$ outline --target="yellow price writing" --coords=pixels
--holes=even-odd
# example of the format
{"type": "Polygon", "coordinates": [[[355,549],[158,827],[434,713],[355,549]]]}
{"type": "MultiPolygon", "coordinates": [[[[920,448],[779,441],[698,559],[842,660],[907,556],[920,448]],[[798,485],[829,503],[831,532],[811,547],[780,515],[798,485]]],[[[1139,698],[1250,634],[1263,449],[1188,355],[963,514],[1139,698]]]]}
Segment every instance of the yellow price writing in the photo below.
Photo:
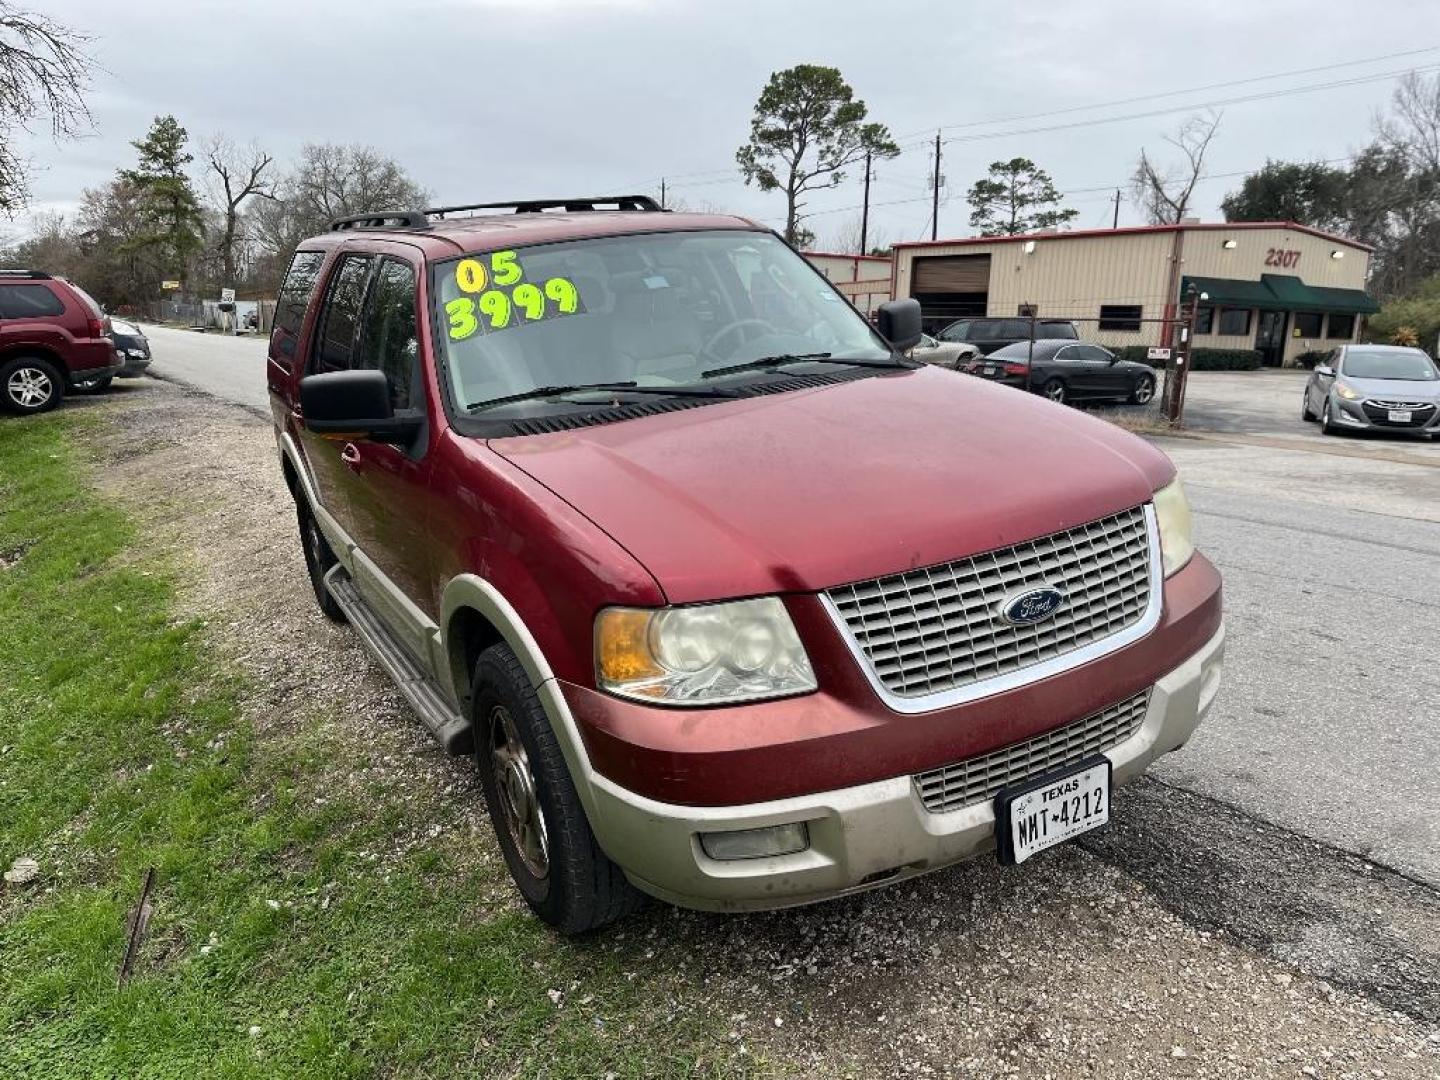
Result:
{"type": "Polygon", "coordinates": [[[475,293],[482,292],[488,285],[489,277],[484,265],[476,259],[468,258],[461,260],[457,265],[455,273],[456,283],[464,293],[475,293]]]}
{"type": "Polygon", "coordinates": [[[464,296],[450,301],[444,306],[449,319],[449,336],[451,340],[462,340],[469,337],[475,333],[479,325],[474,313],[474,302],[464,296]]]}
{"type": "Polygon", "coordinates": [[[523,282],[524,272],[514,251],[500,251],[489,256],[489,268],[477,258],[464,258],[455,267],[455,285],[464,295],[446,302],[444,308],[449,320],[448,336],[451,341],[465,340],[480,330],[499,330],[510,326],[583,311],[578,289],[571,280],[561,277],[548,278],[541,284],[523,282]],[[509,289],[488,287],[492,285],[514,287],[509,289]]]}
{"type": "Polygon", "coordinates": [[[511,285],[521,280],[523,276],[523,270],[517,259],[516,251],[511,250],[494,252],[491,256],[491,268],[495,283],[499,285],[511,285]]]}

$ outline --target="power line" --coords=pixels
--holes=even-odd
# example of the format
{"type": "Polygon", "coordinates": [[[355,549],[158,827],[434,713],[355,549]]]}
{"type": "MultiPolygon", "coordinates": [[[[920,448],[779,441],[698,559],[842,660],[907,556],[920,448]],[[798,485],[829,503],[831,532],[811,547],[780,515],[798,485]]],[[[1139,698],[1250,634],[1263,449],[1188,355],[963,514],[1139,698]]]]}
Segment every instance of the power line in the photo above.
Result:
{"type": "MultiPolygon", "coordinates": [[[[1440,46],[1427,47],[1348,61],[1341,61],[1319,66],[1210,84],[1192,88],[1155,93],[1111,101],[1028,114],[1015,115],[941,126],[942,131],[977,127],[997,123],[1010,123],[1111,107],[1254,83],[1368,64],[1403,57],[1413,56],[1440,50],[1440,46]]],[[[914,138],[927,133],[927,129],[894,137],[898,140],[914,138]]]]}

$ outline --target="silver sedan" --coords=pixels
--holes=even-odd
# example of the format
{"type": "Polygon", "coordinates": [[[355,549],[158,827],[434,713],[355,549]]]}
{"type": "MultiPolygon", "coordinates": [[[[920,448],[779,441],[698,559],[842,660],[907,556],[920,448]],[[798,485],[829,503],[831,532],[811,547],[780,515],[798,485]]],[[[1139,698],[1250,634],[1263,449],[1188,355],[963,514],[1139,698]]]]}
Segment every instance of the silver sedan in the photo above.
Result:
{"type": "Polygon", "coordinates": [[[1359,344],[1340,346],[1315,368],[1306,384],[1301,416],[1308,421],[1318,420],[1325,435],[1347,430],[1375,430],[1427,435],[1433,439],[1440,430],[1440,371],[1428,355],[1418,348],[1359,344]]]}
{"type": "Polygon", "coordinates": [[[977,358],[980,354],[978,347],[970,344],[941,341],[928,334],[922,334],[921,341],[910,352],[911,358],[929,364],[955,370],[964,362],[977,358]]]}

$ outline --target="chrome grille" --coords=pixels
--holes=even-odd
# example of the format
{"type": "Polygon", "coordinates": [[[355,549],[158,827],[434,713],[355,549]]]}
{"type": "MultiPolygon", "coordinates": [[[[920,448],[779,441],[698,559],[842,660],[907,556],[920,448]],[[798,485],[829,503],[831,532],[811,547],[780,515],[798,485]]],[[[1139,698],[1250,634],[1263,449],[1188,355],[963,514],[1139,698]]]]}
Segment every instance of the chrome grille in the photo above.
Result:
{"type": "Polygon", "coordinates": [[[912,777],[925,809],[933,813],[948,812],[993,798],[1003,787],[1079,761],[1089,756],[1113,748],[1132,736],[1141,727],[1148,703],[1148,689],[1116,705],[1046,733],[990,753],[916,775],[912,777]]]}
{"type": "Polygon", "coordinates": [[[1365,404],[1373,404],[1379,408],[1416,411],[1427,411],[1436,407],[1433,402],[1396,401],[1373,399],[1369,399],[1365,404]]]}
{"type": "Polygon", "coordinates": [[[941,565],[830,589],[826,594],[879,684],[898,698],[920,698],[1006,675],[1094,643],[1140,622],[1150,602],[1150,544],[1145,507],[1138,508],[1025,543],[941,565]],[[1068,599],[1054,616],[1034,625],[1013,625],[998,615],[1003,601],[1015,591],[1044,584],[1063,591],[1068,599]]]}

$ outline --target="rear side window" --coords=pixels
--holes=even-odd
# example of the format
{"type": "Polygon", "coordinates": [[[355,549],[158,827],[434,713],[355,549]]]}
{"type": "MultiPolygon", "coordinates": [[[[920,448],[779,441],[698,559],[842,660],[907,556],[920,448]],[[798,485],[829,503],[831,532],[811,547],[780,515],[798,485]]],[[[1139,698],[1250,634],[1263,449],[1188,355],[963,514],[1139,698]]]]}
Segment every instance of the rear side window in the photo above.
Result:
{"type": "Polygon", "coordinates": [[[60,299],[46,286],[38,284],[0,284],[0,318],[20,319],[58,316],[64,313],[64,306],[60,299]]]}
{"type": "Polygon", "coordinates": [[[968,340],[970,322],[957,322],[943,329],[939,335],[940,340],[951,342],[964,342],[968,340]]]}
{"type": "Polygon", "coordinates": [[[324,252],[296,252],[279,292],[272,333],[271,354],[289,364],[298,346],[298,339],[304,316],[314,292],[324,257],[324,252]]]}
{"type": "Polygon", "coordinates": [[[350,369],[355,339],[370,261],[370,256],[348,255],[343,257],[330,278],[316,333],[312,368],[316,371],[334,371],[350,369]]]}
{"type": "Polygon", "coordinates": [[[359,348],[352,367],[382,370],[387,377],[393,409],[406,409],[419,399],[419,377],[415,271],[409,264],[395,259],[386,258],[381,261],[372,282],[361,323],[359,348]]]}
{"type": "Polygon", "coordinates": [[[1038,325],[1037,336],[1054,339],[1077,339],[1078,335],[1073,324],[1067,321],[1060,321],[1056,322],[1045,322],[1038,325]]]}
{"type": "Polygon", "coordinates": [[[982,336],[986,337],[1003,339],[1010,338],[1021,338],[1030,339],[1030,324],[1028,320],[1012,319],[994,321],[982,331],[982,336]]]}

